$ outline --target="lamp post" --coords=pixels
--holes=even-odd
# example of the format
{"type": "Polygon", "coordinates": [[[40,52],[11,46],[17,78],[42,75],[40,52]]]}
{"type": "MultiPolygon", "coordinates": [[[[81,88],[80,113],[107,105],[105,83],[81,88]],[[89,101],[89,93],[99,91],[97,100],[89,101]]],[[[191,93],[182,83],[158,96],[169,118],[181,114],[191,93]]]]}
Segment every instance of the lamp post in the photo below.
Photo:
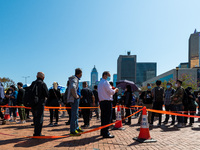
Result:
{"type": "Polygon", "coordinates": [[[178,73],[179,67],[176,67],[176,80],[178,80],[178,73]]]}
{"type": "Polygon", "coordinates": [[[21,78],[25,78],[25,84],[27,84],[27,78],[31,77],[29,76],[24,76],[21,78]]]}

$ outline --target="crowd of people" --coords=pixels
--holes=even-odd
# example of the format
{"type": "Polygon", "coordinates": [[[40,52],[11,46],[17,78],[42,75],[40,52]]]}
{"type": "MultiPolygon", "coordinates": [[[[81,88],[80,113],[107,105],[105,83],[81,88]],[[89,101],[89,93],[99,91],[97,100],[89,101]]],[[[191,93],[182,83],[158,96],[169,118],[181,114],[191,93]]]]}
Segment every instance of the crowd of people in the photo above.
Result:
{"type": "MultiPolygon", "coordinates": [[[[147,83],[147,90],[140,92],[138,96],[133,93],[131,85],[127,85],[125,91],[119,100],[119,89],[113,86],[113,82],[109,82],[110,74],[108,71],[103,72],[101,80],[98,85],[95,85],[93,91],[89,88],[87,82],[83,82],[83,89],[80,89],[79,82],[82,76],[82,69],[77,68],[74,75],[70,77],[67,82],[67,87],[65,93],[61,94],[57,82],[53,82],[53,88],[48,89],[44,81],[45,76],[43,72],[37,72],[37,79],[33,81],[30,87],[23,88],[23,84],[20,82],[17,83],[17,88],[12,84],[5,94],[3,87],[0,82],[0,105],[17,106],[21,106],[18,108],[20,119],[18,123],[17,120],[17,108],[11,107],[9,111],[11,117],[10,121],[21,124],[25,124],[27,119],[30,119],[29,115],[30,109],[23,108],[23,106],[30,107],[33,116],[34,136],[44,136],[40,133],[42,132],[44,110],[44,106],[49,106],[50,118],[49,127],[57,126],[59,122],[59,111],[58,107],[65,106],[68,113],[69,119],[66,125],[70,125],[70,136],[81,136],[80,132],[84,132],[82,128],[90,128],[90,121],[92,117],[92,113],[95,112],[97,120],[101,120],[101,126],[107,125],[116,120],[116,113],[114,107],[118,104],[124,105],[127,108],[131,108],[125,110],[126,117],[131,115],[134,109],[130,107],[137,104],[144,106],[148,109],[163,110],[163,104],[165,110],[188,115],[195,115],[197,106],[200,98],[200,94],[195,97],[192,87],[183,88],[181,79],[176,81],[176,89],[173,88],[172,83],[168,82],[165,90],[162,86],[161,88],[162,83],[160,80],[156,81],[156,87],[152,88],[151,84],[147,83]],[[82,116],[85,124],[80,127],[78,120],[82,116]],[[81,115],[79,112],[79,107],[96,107],[93,109],[81,108],[81,115]],[[53,122],[55,117],[55,124],[53,122]]],[[[158,114],[148,111],[148,122],[152,128],[155,116],[159,116],[158,127],[162,124],[168,124],[169,120],[169,115],[166,115],[163,123],[162,120],[162,114],[158,114]]],[[[188,122],[188,118],[186,117],[177,116],[177,127],[184,127],[188,122]]],[[[101,135],[104,138],[114,138],[114,135],[111,135],[109,131],[109,127],[101,129],[101,135]]],[[[0,116],[2,120],[2,124],[6,124],[6,120],[1,110],[0,112],[0,116]]],[[[172,120],[171,125],[175,125],[176,119],[174,115],[171,115],[172,120]]],[[[190,116],[189,126],[192,126],[194,122],[194,118],[190,116]]],[[[127,120],[126,124],[131,126],[131,116],[127,120]]],[[[142,118],[141,113],[138,120],[138,124],[141,124],[142,118]]],[[[62,115],[66,115],[64,111],[62,115]]]]}

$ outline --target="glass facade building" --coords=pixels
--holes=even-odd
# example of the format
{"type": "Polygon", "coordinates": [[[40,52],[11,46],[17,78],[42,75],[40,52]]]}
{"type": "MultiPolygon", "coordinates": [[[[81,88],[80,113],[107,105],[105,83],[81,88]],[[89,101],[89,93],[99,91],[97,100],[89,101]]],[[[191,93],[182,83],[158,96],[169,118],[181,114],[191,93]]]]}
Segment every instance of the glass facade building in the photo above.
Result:
{"type": "Polygon", "coordinates": [[[117,78],[118,82],[120,80],[129,80],[135,82],[136,80],[136,55],[130,55],[130,53],[127,54],[129,55],[120,55],[118,59],[117,68],[117,78]]]}
{"type": "Polygon", "coordinates": [[[136,84],[138,85],[142,85],[143,82],[153,78],[156,77],[157,69],[157,63],[137,63],[137,71],[136,84]]]}
{"type": "Polygon", "coordinates": [[[113,74],[113,84],[115,88],[116,86],[117,78],[117,74],[113,74]]]}
{"type": "Polygon", "coordinates": [[[190,35],[189,42],[189,67],[191,68],[195,67],[199,67],[199,62],[200,58],[199,60],[200,54],[199,56],[200,50],[200,37],[199,39],[200,35],[200,32],[196,32],[196,29],[194,33],[190,35]]]}
{"type": "Polygon", "coordinates": [[[98,73],[96,67],[94,66],[93,70],[92,68],[91,77],[91,88],[92,90],[94,86],[94,84],[95,86],[98,81],[98,73]]]}

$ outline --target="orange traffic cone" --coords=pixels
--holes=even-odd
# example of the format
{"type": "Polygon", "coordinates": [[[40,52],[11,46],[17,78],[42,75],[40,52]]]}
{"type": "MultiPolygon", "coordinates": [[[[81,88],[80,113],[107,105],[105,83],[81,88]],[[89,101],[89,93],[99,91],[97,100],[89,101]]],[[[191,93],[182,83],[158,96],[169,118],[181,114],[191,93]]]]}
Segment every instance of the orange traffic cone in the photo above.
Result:
{"type": "Polygon", "coordinates": [[[16,114],[18,118],[19,116],[18,109],[17,107],[16,114]]]}
{"type": "MultiPolygon", "coordinates": [[[[9,119],[10,121],[10,116],[9,109],[10,108],[6,107],[5,112],[4,119],[8,121],[9,119]]],[[[7,105],[8,107],[8,104],[7,105]]]]}
{"type": "Polygon", "coordinates": [[[125,129],[122,124],[121,111],[120,106],[119,108],[119,104],[117,107],[116,120],[117,124],[116,122],[115,125],[113,129],[114,130],[125,130],[125,129]]]}
{"type": "Polygon", "coordinates": [[[140,132],[138,137],[134,138],[133,139],[141,143],[145,142],[143,143],[152,142],[156,142],[156,140],[152,139],[150,135],[149,128],[149,126],[147,118],[147,114],[146,107],[143,107],[142,118],[142,120],[140,128],[140,132]]]}

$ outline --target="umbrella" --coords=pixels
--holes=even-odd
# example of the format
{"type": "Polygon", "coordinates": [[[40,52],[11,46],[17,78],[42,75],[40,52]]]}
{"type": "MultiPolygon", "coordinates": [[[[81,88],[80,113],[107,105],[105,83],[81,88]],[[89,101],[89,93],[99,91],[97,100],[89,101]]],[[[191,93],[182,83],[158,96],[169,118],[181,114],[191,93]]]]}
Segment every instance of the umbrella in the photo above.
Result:
{"type": "Polygon", "coordinates": [[[139,89],[134,82],[127,80],[121,80],[117,82],[116,83],[117,87],[119,87],[124,90],[125,90],[126,86],[129,85],[131,86],[133,92],[134,91],[138,91],[139,89]]]}

